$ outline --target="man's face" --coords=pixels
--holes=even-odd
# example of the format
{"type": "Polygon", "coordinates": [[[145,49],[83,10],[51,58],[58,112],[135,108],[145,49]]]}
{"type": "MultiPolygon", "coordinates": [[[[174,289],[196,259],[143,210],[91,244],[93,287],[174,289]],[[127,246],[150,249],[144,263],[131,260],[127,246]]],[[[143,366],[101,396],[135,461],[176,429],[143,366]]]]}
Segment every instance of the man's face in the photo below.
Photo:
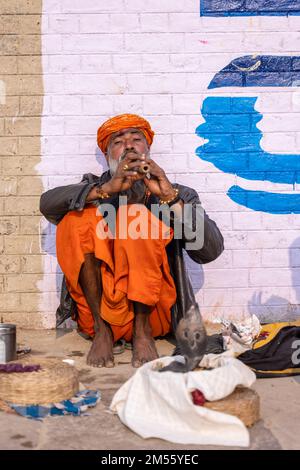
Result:
{"type": "MultiPolygon", "coordinates": [[[[149,147],[146,138],[142,132],[135,128],[127,128],[112,135],[110,139],[106,156],[108,163],[111,175],[114,175],[120,162],[126,155],[131,153],[136,154],[145,154],[146,158],[149,153],[149,147]]],[[[145,175],[141,174],[136,180],[132,188],[127,191],[128,199],[134,201],[139,202],[144,197],[145,191],[145,186],[143,181],[142,181],[145,175]]]]}
{"type": "Polygon", "coordinates": [[[133,152],[140,154],[147,154],[149,150],[149,147],[146,139],[143,133],[137,129],[133,128],[125,129],[113,134],[110,140],[108,147],[107,156],[109,161],[119,162],[127,154],[133,152]]]}

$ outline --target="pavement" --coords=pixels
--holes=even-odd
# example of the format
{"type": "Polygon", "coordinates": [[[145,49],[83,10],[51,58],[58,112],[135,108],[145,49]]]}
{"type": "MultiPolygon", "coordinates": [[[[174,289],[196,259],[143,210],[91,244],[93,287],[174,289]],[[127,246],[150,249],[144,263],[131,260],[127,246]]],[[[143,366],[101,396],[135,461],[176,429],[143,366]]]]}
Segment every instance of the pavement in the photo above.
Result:
{"type": "MultiPolygon", "coordinates": [[[[75,417],[71,416],[55,417],[48,417],[41,421],[30,420],[17,415],[0,412],[0,449],[13,450],[175,450],[196,450],[233,449],[228,447],[181,445],[158,439],[143,439],[122,424],[117,415],[111,414],[108,409],[114,394],[119,388],[135,371],[131,365],[131,351],[127,350],[122,354],[115,356],[115,367],[110,369],[94,368],[87,366],[85,358],[92,342],[82,339],[75,330],[26,330],[18,329],[17,344],[31,347],[31,357],[55,357],[63,359],[73,359],[79,372],[80,382],[89,388],[101,390],[102,398],[95,408],[88,410],[88,416],[75,417]]],[[[296,417],[300,416],[300,377],[292,378],[258,379],[253,386],[260,396],[261,410],[261,420],[250,429],[250,450],[300,450],[300,420],[296,417]]],[[[169,340],[163,339],[155,341],[160,355],[170,355],[174,348],[169,340]]]]}

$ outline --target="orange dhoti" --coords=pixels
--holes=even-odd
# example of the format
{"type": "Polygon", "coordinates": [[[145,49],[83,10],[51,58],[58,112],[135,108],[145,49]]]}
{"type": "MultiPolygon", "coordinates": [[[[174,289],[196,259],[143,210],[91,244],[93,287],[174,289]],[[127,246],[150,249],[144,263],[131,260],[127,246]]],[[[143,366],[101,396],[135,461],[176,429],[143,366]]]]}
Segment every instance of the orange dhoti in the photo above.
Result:
{"type": "Polygon", "coordinates": [[[110,324],[115,341],[123,337],[128,342],[132,339],[134,315],[133,301],[140,302],[150,307],[150,322],[153,337],[162,336],[170,332],[171,320],[171,308],[176,300],[176,291],[173,279],[170,272],[165,246],[172,240],[172,230],[152,214],[146,207],[135,204],[120,206],[116,215],[115,236],[111,233],[100,211],[93,205],[86,206],[82,212],[72,211],[67,213],[58,225],[56,239],[58,262],[65,276],[68,289],[71,296],[76,302],[78,311],[78,324],[79,330],[91,336],[94,336],[94,322],[92,314],[79,283],[79,275],[82,264],[85,260],[84,255],[88,253],[94,253],[95,257],[102,261],[100,265],[103,289],[99,315],[110,324]],[[138,218],[141,212],[136,213],[138,206],[142,211],[144,224],[138,224],[138,218]],[[136,228],[134,237],[128,235],[131,226],[131,231],[136,228]],[[150,236],[154,229],[155,236],[150,236]],[[139,230],[140,237],[135,236],[139,230]]]}

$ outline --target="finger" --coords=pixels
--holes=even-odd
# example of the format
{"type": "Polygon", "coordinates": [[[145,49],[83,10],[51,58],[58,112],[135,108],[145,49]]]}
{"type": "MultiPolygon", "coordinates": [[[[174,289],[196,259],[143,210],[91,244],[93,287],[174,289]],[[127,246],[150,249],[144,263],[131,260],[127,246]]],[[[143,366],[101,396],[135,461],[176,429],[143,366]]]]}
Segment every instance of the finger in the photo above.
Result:
{"type": "Polygon", "coordinates": [[[119,165],[118,166],[118,170],[116,171],[121,171],[125,169],[126,170],[131,169],[135,167],[144,162],[146,161],[140,157],[134,156],[136,157],[131,158],[127,158],[127,157],[120,161],[119,165]]]}
{"type": "Polygon", "coordinates": [[[125,178],[123,182],[123,190],[126,190],[132,187],[132,186],[138,179],[142,179],[140,177],[136,176],[131,176],[126,178],[125,178]]]}
{"type": "Polygon", "coordinates": [[[151,172],[152,171],[158,174],[165,174],[165,172],[154,160],[151,159],[147,160],[147,164],[148,162],[151,168],[151,172]]]}
{"type": "Polygon", "coordinates": [[[135,172],[136,175],[139,175],[139,179],[143,178],[145,174],[149,173],[149,165],[145,162],[140,161],[136,162],[137,161],[124,165],[120,173],[121,176],[127,176],[129,172],[135,172]]]}
{"type": "Polygon", "coordinates": [[[147,159],[147,163],[149,163],[149,165],[153,168],[158,168],[162,169],[161,168],[155,161],[151,159],[147,159]]]}
{"type": "Polygon", "coordinates": [[[137,174],[130,177],[132,178],[134,182],[139,180],[143,180],[143,179],[145,175],[145,174],[138,172],[137,173],[137,174]]]}
{"type": "Polygon", "coordinates": [[[160,173],[163,171],[154,161],[150,159],[145,162],[149,165],[150,169],[150,173],[154,175],[162,174],[160,173]]]}
{"type": "Polygon", "coordinates": [[[137,160],[145,160],[145,156],[144,154],[128,153],[124,159],[120,162],[123,162],[128,161],[126,162],[137,160]]]}
{"type": "MultiPolygon", "coordinates": [[[[146,175],[145,177],[144,175],[144,179],[143,180],[146,187],[149,188],[149,180],[146,175]]],[[[151,186],[151,183],[150,184],[151,186]]]]}
{"type": "Polygon", "coordinates": [[[129,169],[141,167],[146,163],[142,161],[134,161],[126,164],[128,168],[129,169]]]}
{"type": "Polygon", "coordinates": [[[124,170],[123,173],[125,178],[130,177],[134,177],[138,175],[138,172],[136,171],[124,170]]]}
{"type": "Polygon", "coordinates": [[[136,170],[131,168],[131,170],[129,167],[124,169],[123,167],[119,167],[116,172],[114,176],[115,179],[125,180],[123,179],[129,176],[134,176],[138,173],[137,172],[136,170]]]}
{"type": "Polygon", "coordinates": [[[120,162],[118,166],[118,171],[121,172],[131,170],[137,166],[139,162],[135,162],[128,160],[124,160],[120,162]]]}

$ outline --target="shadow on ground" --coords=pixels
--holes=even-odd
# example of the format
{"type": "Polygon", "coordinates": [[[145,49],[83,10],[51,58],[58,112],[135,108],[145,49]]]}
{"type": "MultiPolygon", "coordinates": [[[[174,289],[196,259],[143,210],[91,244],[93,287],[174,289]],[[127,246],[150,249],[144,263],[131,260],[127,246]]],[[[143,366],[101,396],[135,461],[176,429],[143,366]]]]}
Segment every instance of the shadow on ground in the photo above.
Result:
{"type": "MultiPolygon", "coordinates": [[[[31,347],[33,356],[54,356],[64,358],[72,358],[80,373],[80,381],[88,387],[94,389],[99,389],[102,394],[102,400],[95,408],[88,411],[88,416],[75,417],[71,416],[57,417],[48,417],[41,422],[29,420],[21,417],[0,412],[0,449],[64,449],[101,450],[130,449],[140,450],[213,449],[223,449],[225,447],[181,445],[157,439],[143,439],[124,426],[116,415],[111,414],[108,409],[113,395],[118,389],[135,371],[131,366],[131,351],[126,350],[123,354],[115,356],[116,366],[111,369],[97,369],[87,366],[85,359],[91,343],[83,339],[74,330],[57,336],[55,331],[18,330],[18,343],[31,347]]],[[[259,379],[254,386],[261,398],[261,420],[250,430],[251,442],[250,449],[300,449],[300,424],[296,417],[300,411],[300,405],[298,399],[300,388],[300,384],[291,378],[282,378],[278,379],[259,379]]],[[[173,349],[171,342],[165,340],[157,340],[157,345],[160,355],[170,355],[173,349]]]]}

